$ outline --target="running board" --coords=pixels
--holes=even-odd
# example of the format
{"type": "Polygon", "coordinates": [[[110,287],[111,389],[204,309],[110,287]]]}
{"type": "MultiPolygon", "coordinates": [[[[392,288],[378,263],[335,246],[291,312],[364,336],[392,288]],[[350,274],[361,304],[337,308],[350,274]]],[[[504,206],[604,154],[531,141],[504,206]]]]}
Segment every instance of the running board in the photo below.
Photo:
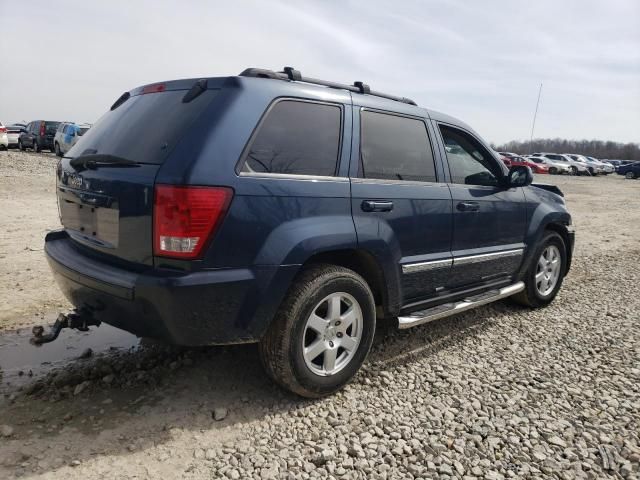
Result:
{"type": "Polygon", "coordinates": [[[468,297],[460,301],[440,305],[424,310],[411,313],[410,315],[398,317],[399,329],[406,329],[456,314],[502,299],[522,291],[525,287],[523,282],[517,282],[517,283],[495,290],[468,297]]]}

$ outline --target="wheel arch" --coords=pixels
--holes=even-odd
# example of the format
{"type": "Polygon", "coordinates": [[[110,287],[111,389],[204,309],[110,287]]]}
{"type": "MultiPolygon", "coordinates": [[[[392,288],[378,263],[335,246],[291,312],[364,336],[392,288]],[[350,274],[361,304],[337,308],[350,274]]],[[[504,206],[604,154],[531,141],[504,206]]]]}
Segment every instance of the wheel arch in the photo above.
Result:
{"type": "Polygon", "coordinates": [[[302,266],[301,271],[309,266],[317,264],[329,264],[348,268],[363,277],[371,289],[376,306],[377,314],[387,317],[397,315],[399,294],[399,286],[395,280],[386,275],[382,265],[372,253],[362,249],[339,249],[317,253],[308,258],[302,266]]]}

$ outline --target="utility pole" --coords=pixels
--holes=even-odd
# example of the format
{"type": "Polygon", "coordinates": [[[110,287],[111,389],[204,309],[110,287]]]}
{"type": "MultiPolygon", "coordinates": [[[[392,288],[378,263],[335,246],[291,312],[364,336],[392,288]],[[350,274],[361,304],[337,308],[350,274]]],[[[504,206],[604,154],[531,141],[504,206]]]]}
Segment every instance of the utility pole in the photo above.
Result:
{"type": "Polygon", "coordinates": [[[529,151],[530,155],[532,152],[532,141],[534,133],[535,124],[540,100],[543,83],[541,82],[537,99],[535,111],[533,118],[533,119],[530,138],[529,151]]]}

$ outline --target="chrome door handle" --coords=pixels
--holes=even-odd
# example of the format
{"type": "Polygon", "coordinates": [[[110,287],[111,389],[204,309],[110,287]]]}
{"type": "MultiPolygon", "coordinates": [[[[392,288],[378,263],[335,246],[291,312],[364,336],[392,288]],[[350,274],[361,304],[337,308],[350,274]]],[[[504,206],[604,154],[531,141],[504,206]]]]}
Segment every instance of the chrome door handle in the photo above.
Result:
{"type": "Polygon", "coordinates": [[[384,201],[364,200],[361,205],[361,209],[366,212],[380,212],[391,211],[393,208],[393,202],[389,201],[384,201]]]}
{"type": "Polygon", "coordinates": [[[479,211],[480,207],[479,203],[475,202],[461,202],[457,204],[457,210],[461,211],[472,212],[479,211]]]}

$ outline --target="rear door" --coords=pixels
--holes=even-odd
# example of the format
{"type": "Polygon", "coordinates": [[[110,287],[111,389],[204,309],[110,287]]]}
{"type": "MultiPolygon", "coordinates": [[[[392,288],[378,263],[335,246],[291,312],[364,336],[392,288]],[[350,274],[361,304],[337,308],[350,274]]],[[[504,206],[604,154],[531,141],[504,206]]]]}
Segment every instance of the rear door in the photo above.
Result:
{"type": "Polygon", "coordinates": [[[395,267],[402,289],[402,303],[407,304],[436,294],[445,284],[451,269],[451,198],[446,183],[438,183],[439,175],[426,118],[366,108],[354,109],[354,132],[352,162],[352,212],[360,246],[371,252],[384,262],[395,267]]]}
{"type": "Polygon", "coordinates": [[[167,84],[161,87],[141,89],[105,114],[65,155],[60,162],[57,181],[59,205],[62,223],[71,238],[82,248],[116,259],[149,265],[153,265],[152,221],[155,176],[174,148],[215,97],[217,90],[206,90],[190,101],[184,102],[185,93],[191,85],[183,85],[182,81],[178,87],[167,84]]]}
{"type": "Polygon", "coordinates": [[[525,246],[524,242],[526,227],[526,209],[523,188],[506,188],[500,185],[500,180],[504,173],[497,160],[474,134],[455,126],[438,122],[437,127],[442,139],[451,179],[449,186],[453,202],[453,236],[452,243],[453,265],[450,287],[472,286],[479,284],[508,279],[518,271],[523,255],[525,246]]]}

